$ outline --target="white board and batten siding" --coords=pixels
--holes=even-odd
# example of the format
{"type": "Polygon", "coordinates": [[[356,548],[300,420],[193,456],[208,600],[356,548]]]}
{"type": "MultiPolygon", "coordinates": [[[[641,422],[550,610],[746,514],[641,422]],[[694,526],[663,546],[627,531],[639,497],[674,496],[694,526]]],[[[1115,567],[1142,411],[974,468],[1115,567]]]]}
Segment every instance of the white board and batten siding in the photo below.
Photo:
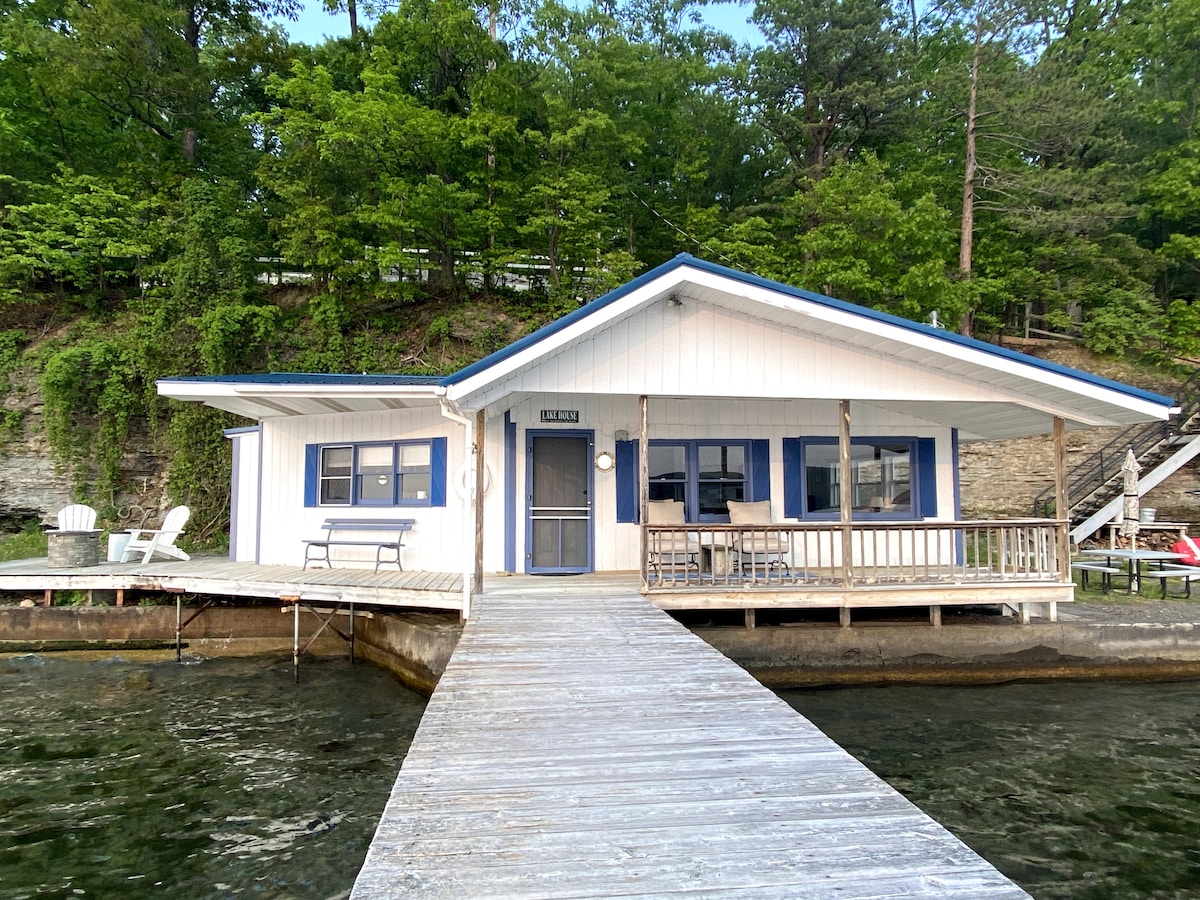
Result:
{"type": "MultiPolygon", "coordinates": [[[[454,473],[464,461],[464,427],[442,417],[436,408],[273,418],[264,420],[262,434],[262,507],[259,563],[278,565],[300,565],[304,559],[304,540],[322,537],[321,525],[326,518],[410,518],[417,522],[405,541],[402,562],[405,569],[450,572],[462,571],[466,505],[453,490],[454,473]],[[419,439],[447,437],[447,506],[353,507],[343,505],[304,507],[306,445],[313,444],[336,444],[419,439]]],[[[372,548],[337,547],[332,552],[342,565],[374,566],[375,552],[372,548]]]]}
{"type": "MultiPolygon", "coordinates": [[[[776,521],[786,521],[783,516],[784,479],[783,438],[838,436],[838,403],[830,400],[743,400],[651,398],[648,405],[650,439],[692,439],[770,440],[772,514],[776,521]]],[[[636,396],[541,394],[528,395],[507,411],[517,427],[517,460],[515,476],[517,570],[524,571],[527,484],[526,441],[527,430],[548,431],[558,428],[593,431],[593,455],[603,450],[614,451],[618,430],[636,440],[639,428],[639,404],[636,396]],[[542,409],[570,409],[579,411],[579,424],[556,426],[539,421],[542,409]]],[[[950,429],[866,403],[851,403],[852,433],[877,437],[935,438],[938,515],[929,521],[953,521],[954,474],[950,429]]],[[[617,473],[594,471],[594,550],[596,571],[633,571],[639,568],[640,539],[636,525],[616,522],[617,473]]],[[[485,571],[504,570],[504,508],[502,490],[492,489],[485,501],[485,571]]],[[[491,473],[502,473],[504,455],[502,417],[489,419],[486,454],[491,473]]]]}
{"type": "Polygon", "coordinates": [[[843,344],[828,337],[781,329],[777,324],[742,313],[688,302],[680,309],[658,302],[597,331],[586,333],[549,356],[483,388],[478,394],[461,400],[471,406],[501,402],[506,394],[553,392],[575,394],[676,396],[683,397],[746,397],[978,402],[1012,402],[1012,394],[982,383],[971,383],[919,364],[843,344]]]}
{"type": "MultiPolygon", "coordinates": [[[[384,516],[417,520],[402,557],[406,569],[457,572],[469,561],[462,548],[474,546],[469,504],[454,491],[456,474],[465,461],[463,426],[444,418],[434,409],[266,419],[262,426],[261,479],[244,476],[239,480],[237,560],[279,565],[299,565],[304,560],[304,539],[319,538],[324,519],[384,516]],[[305,445],[447,437],[447,495],[445,507],[350,508],[346,506],[304,507],[305,445]],[[250,513],[262,498],[257,523],[250,513]]],[[[766,439],[770,441],[771,491],[774,519],[783,521],[783,438],[837,436],[837,402],[826,400],[778,400],[655,399],[648,403],[651,439],[766,439]]],[[[594,440],[593,453],[614,449],[618,430],[637,437],[639,414],[636,396],[533,394],[507,410],[517,427],[514,495],[516,499],[515,542],[518,572],[524,571],[527,488],[526,432],[560,429],[591,430],[594,440]],[[539,421],[542,409],[577,409],[580,422],[558,426],[539,421]]],[[[939,521],[953,520],[953,471],[949,429],[866,403],[852,403],[853,433],[878,437],[931,437],[935,439],[939,521]]],[[[635,571],[639,566],[639,537],[636,525],[616,522],[616,473],[594,471],[594,566],[597,571],[635,571]]],[[[489,487],[484,504],[484,571],[505,571],[505,452],[502,414],[486,422],[485,451],[489,487]]],[[[342,565],[374,566],[374,550],[341,546],[334,552],[342,565]]],[[[235,458],[245,471],[257,474],[258,454],[247,451],[235,458]]]]}

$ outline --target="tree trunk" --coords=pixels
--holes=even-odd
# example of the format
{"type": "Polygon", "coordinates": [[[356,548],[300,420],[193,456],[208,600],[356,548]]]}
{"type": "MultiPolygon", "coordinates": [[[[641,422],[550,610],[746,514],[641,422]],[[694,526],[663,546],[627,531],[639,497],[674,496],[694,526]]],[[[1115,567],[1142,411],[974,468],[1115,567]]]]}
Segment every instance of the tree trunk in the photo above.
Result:
{"type": "Polygon", "coordinates": [[[194,162],[198,140],[198,134],[197,129],[191,126],[186,126],[182,129],[181,148],[182,157],[189,162],[194,162]]]}
{"type": "MultiPolygon", "coordinates": [[[[972,270],[975,184],[977,166],[976,145],[978,79],[980,64],[980,36],[981,26],[977,24],[976,38],[973,52],[966,120],[966,147],[963,185],[959,267],[960,277],[965,281],[970,279],[972,270]]],[[[970,337],[973,327],[973,309],[967,308],[960,321],[959,332],[970,337]]]]}
{"type": "MultiPolygon", "coordinates": [[[[195,124],[204,101],[197,95],[193,95],[188,109],[187,122],[181,130],[180,147],[183,158],[191,164],[195,161],[198,139],[198,130],[195,124]]],[[[187,18],[184,24],[184,38],[191,51],[194,70],[199,70],[201,34],[202,28],[202,13],[194,3],[186,7],[187,18]]]]}
{"type": "Polygon", "coordinates": [[[347,9],[349,20],[350,37],[352,41],[357,39],[358,33],[358,26],[357,7],[356,0],[347,0],[347,9]]]}
{"type": "MultiPolygon", "coordinates": [[[[486,200],[489,215],[486,239],[488,253],[484,265],[484,291],[491,295],[495,289],[495,276],[494,272],[496,237],[491,216],[495,204],[496,150],[494,142],[489,138],[486,154],[487,195],[486,200]]],[[[489,37],[493,47],[497,39],[498,19],[497,3],[493,0],[489,5],[489,37]]],[[[487,63],[487,71],[490,77],[494,72],[496,67],[495,57],[490,57],[487,63]]]]}

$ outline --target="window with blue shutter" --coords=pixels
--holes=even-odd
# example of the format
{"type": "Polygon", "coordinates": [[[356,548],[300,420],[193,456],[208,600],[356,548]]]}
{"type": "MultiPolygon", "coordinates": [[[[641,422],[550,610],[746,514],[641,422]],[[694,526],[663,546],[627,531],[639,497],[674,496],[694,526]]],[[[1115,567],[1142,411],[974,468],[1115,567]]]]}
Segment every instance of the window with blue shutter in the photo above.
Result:
{"type": "MultiPolygon", "coordinates": [[[[770,500],[769,440],[697,440],[679,441],[656,439],[649,442],[649,500],[675,500],[686,505],[687,522],[728,522],[727,504],[729,500],[770,500]]],[[[616,446],[617,522],[636,522],[638,499],[638,441],[617,441],[616,446]]]]}
{"type": "MultiPolygon", "coordinates": [[[[910,519],[929,518],[937,515],[936,441],[932,438],[898,437],[851,437],[851,481],[848,487],[854,519],[910,519]]],[[[785,438],[783,442],[784,496],[785,517],[809,520],[836,519],[840,516],[842,491],[838,441],[831,437],[785,438]]]]}
{"type": "Polygon", "coordinates": [[[304,501],[306,507],[353,507],[360,506],[391,507],[444,506],[446,502],[446,437],[421,440],[307,445],[305,451],[304,501]]]}

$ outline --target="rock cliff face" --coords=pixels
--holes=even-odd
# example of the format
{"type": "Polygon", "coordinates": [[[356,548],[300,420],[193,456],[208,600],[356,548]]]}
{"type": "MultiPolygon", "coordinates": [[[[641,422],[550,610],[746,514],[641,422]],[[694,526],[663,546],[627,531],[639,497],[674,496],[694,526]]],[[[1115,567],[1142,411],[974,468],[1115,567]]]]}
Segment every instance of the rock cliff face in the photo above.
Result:
{"type": "MultiPolygon", "coordinates": [[[[965,444],[960,449],[960,475],[964,516],[968,518],[998,516],[1030,516],[1035,498],[1053,485],[1053,452],[1051,439],[1047,436],[1019,440],[965,444]]],[[[1159,520],[1200,522],[1200,496],[1188,492],[1200,489],[1200,465],[1194,460],[1143,498],[1142,505],[1156,508],[1159,520]]],[[[1085,461],[1101,448],[1111,451],[1117,467],[1124,449],[1115,443],[1122,429],[1100,429],[1087,432],[1067,433],[1068,469],[1085,461]]]]}
{"type": "MultiPolygon", "coordinates": [[[[107,498],[91,496],[85,491],[82,497],[74,497],[70,477],[56,470],[44,432],[42,400],[35,379],[12,377],[10,390],[4,401],[4,410],[21,416],[17,433],[0,446],[0,533],[16,532],[33,523],[51,524],[58,510],[71,503],[79,501],[101,508],[109,505],[107,498]]],[[[146,427],[131,427],[130,450],[122,458],[120,483],[126,487],[115,499],[119,518],[105,522],[104,526],[137,527],[157,518],[167,506],[165,491],[165,460],[154,451],[146,427]]]]}
{"type": "MultiPolygon", "coordinates": [[[[1032,515],[1034,499],[1044,490],[1053,486],[1053,447],[1050,435],[1017,440],[964,444],[960,449],[960,476],[964,517],[1027,516],[1032,515]]],[[[1031,348],[1042,358],[1173,397],[1180,385],[1155,373],[1145,373],[1125,363],[1100,360],[1072,345],[1055,344],[1048,347],[1031,348]]],[[[1200,488],[1200,461],[1193,461],[1143,498],[1143,507],[1156,507],[1158,520],[1200,522],[1200,496],[1188,492],[1200,488]]],[[[1116,445],[1123,428],[1110,428],[1067,433],[1068,471],[1103,448],[1119,459],[1125,448],[1116,445]]]]}

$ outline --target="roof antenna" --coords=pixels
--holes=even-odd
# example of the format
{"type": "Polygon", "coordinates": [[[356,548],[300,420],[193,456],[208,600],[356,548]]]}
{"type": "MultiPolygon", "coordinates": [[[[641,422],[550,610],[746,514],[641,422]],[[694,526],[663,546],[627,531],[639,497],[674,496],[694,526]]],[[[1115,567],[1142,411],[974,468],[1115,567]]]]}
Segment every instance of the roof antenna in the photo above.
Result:
{"type": "Polygon", "coordinates": [[[929,317],[929,321],[932,326],[936,328],[941,328],[940,324],[938,320],[938,315],[936,310],[932,310],[929,317]]]}

